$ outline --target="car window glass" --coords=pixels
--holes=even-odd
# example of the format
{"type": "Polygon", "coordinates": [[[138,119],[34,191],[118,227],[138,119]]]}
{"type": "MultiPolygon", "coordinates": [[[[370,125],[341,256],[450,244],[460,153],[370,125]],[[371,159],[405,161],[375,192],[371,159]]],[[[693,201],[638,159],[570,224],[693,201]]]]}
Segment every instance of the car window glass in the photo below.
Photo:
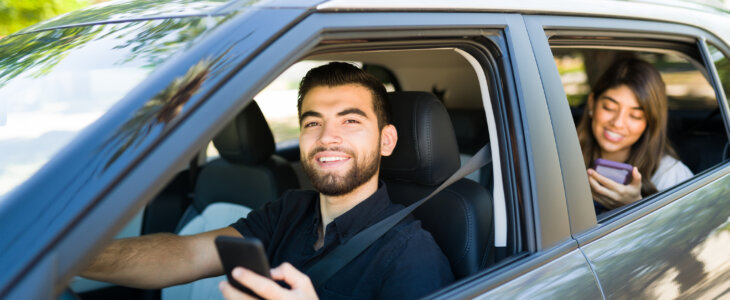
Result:
{"type": "Polygon", "coordinates": [[[71,140],[85,127],[96,120],[135,86],[144,79],[153,68],[171,57],[174,52],[184,47],[209,27],[208,21],[186,19],[182,20],[159,20],[59,29],[6,37],[0,41],[0,145],[0,197],[30,176],[71,140]]]}

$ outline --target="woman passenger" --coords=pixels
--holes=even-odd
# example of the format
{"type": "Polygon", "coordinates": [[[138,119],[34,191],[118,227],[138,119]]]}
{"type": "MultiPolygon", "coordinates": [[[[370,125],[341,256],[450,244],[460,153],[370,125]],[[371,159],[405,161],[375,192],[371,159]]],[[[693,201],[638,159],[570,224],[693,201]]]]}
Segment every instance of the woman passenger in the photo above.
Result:
{"type": "Polygon", "coordinates": [[[665,86],[658,71],[650,64],[642,60],[631,58],[616,62],[602,75],[593,87],[587,103],[586,109],[577,127],[579,138],[597,213],[616,208],[631,203],[690,178],[692,174],[688,167],[678,160],[676,153],[669,143],[666,132],[667,114],[667,100],[665,86]],[[598,158],[630,164],[633,168],[631,181],[625,185],[616,182],[596,172],[591,164],[598,158]]]}

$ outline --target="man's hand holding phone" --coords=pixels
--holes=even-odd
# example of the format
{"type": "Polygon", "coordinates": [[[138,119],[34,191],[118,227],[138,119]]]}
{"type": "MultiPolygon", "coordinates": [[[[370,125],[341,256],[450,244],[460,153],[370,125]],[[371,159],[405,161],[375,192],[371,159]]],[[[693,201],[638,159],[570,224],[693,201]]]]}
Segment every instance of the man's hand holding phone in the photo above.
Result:
{"type": "Polygon", "coordinates": [[[587,170],[589,182],[592,192],[594,200],[608,209],[614,209],[641,199],[641,184],[642,176],[636,167],[631,167],[631,172],[626,185],[615,181],[617,172],[611,168],[616,170],[626,169],[626,167],[619,165],[620,163],[611,162],[607,163],[604,159],[603,162],[597,162],[593,164],[596,169],[590,168],[587,170]],[[608,174],[612,179],[595,170],[609,170],[608,174]]]}
{"type": "MultiPolygon", "coordinates": [[[[245,286],[264,299],[316,299],[318,298],[310,279],[307,275],[299,271],[289,263],[284,263],[270,271],[271,279],[267,278],[249,270],[241,267],[237,267],[233,270],[232,275],[233,279],[245,286]],[[274,280],[282,281],[288,284],[291,288],[287,289],[277,284],[274,280]]],[[[257,299],[235,288],[225,280],[218,285],[224,297],[229,300],[248,299],[257,299]]]]}
{"type": "Polygon", "coordinates": [[[261,242],[253,238],[246,239],[226,236],[218,236],[215,241],[216,246],[228,280],[220,282],[219,287],[225,299],[259,299],[255,296],[265,299],[317,299],[317,294],[308,276],[298,270],[289,263],[285,263],[274,269],[269,269],[269,264],[261,242]],[[280,286],[273,280],[285,282],[292,288],[288,289],[280,286]]]}

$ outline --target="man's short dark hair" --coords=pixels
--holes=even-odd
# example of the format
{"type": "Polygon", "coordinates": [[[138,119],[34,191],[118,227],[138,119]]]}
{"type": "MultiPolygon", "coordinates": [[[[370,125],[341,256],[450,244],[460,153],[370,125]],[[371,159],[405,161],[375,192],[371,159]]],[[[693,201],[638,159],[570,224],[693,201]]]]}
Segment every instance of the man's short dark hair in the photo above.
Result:
{"type": "Polygon", "coordinates": [[[383,84],[372,75],[357,67],[348,63],[336,62],[332,62],[327,64],[311,69],[301,81],[298,94],[298,112],[301,124],[302,103],[304,96],[313,88],[321,86],[329,87],[333,87],[351,84],[361,85],[371,91],[373,108],[377,118],[379,130],[390,122],[388,99],[387,93],[383,84]]]}

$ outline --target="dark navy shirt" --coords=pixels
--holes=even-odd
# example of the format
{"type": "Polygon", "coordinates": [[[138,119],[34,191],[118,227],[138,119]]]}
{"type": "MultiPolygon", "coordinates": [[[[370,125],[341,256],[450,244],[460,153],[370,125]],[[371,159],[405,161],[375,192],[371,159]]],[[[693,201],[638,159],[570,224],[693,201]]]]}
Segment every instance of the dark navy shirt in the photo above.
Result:
{"type": "MultiPolygon", "coordinates": [[[[412,299],[426,295],[452,282],[453,278],[448,261],[430,234],[421,227],[420,222],[410,217],[398,224],[322,285],[316,292],[321,299],[412,299]]],[[[336,247],[346,242],[360,231],[403,208],[403,206],[391,203],[384,183],[380,182],[380,188],[371,196],[327,225],[323,247],[315,251],[314,246],[318,236],[318,227],[321,221],[318,193],[313,191],[292,190],[287,192],[278,200],[266,204],[263,208],[251,212],[247,217],[231,225],[245,237],[256,237],[263,242],[272,268],[287,261],[301,271],[305,271],[336,247]]]]}

